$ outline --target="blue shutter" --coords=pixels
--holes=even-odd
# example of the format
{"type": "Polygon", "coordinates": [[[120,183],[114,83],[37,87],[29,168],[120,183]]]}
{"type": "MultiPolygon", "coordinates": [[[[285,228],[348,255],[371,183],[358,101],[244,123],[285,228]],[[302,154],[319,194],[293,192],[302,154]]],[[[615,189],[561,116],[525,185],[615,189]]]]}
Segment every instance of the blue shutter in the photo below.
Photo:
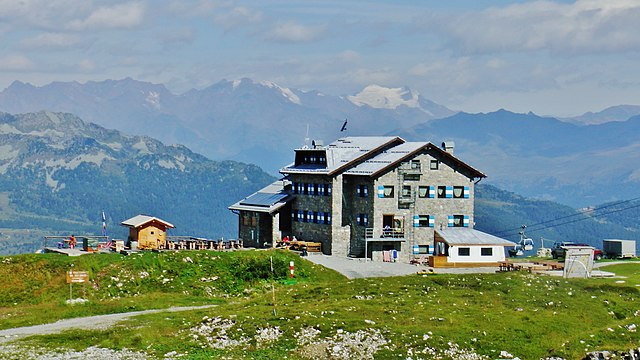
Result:
{"type": "Polygon", "coordinates": [[[463,227],[469,227],[469,223],[470,221],[469,216],[465,215],[463,219],[463,227]]]}
{"type": "Polygon", "coordinates": [[[385,197],[384,192],[384,186],[378,186],[378,188],[377,193],[379,198],[383,198],[385,197]]]}
{"type": "Polygon", "coordinates": [[[434,227],[435,225],[435,216],[431,215],[429,215],[429,222],[428,226],[430,227],[434,227]]]}
{"type": "Polygon", "coordinates": [[[448,227],[454,227],[454,216],[452,215],[448,215],[448,227]]]}
{"type": "Polygon", "coordinates": [[[419,215],[414,215],[413,220],[413,227],[419,227],[419,215]]]}
{"type": "Polygon", "coordinates": [[[431,198],[435,198],[435,186],[429,186],[429,190],[428,197],[431,198]]]}
{"type": "Polygon", "coordinates": [[[445,197],[448,198],[453,198],[453,186],[446,186],[445,191],[445,197]]]}
{"type": "Polygon", "coordinates": [[[470,194],[470,191],[468,186],[465,186],[463,192],[463,197],[465,198],[469,198],[470,194]]]}
{"type": "Polygon", "coordinates": [[[327,212],[326,214],[327,224],[331,224],[331,213],[327,212]]]}
{"type": "Polygon", "coordinates": [[[357,213],[356,222],[359,226],[361,223],[361,215],[359,214],[358,215],[357,213]]]}
{"type": "Polygon", "coordinates": [[[297,194],[298,193],[297,188],[297,184],[296,182],[292,182],[292,187],[294,194],[297,194]]]}
{"type": "Polygon", "coordinates": [[[367,226],[368,224],[368,218],[367,214],[363,214],[363,220],[364,226],[367,226]]]}
{"type": "Polygon", "coordinates": [[[328,195],[330,196],[332,192],[332,185],[330,184],[326,184],[328,185],[327,190],[328,188],[328,195]]]}
{"type": "Polygon", "coordinates": [[[368,185],[364,185],[364,195],[362,196],[367,197],[368,197],[368,185]]]}

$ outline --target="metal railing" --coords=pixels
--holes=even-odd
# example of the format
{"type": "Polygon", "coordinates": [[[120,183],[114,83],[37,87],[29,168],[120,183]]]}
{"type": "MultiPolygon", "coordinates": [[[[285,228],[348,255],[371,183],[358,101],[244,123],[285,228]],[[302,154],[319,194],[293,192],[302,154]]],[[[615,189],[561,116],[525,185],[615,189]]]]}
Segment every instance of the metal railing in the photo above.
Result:
{"type": "Polygon", "coordinates": [[[380,238],[392,238],[396,239],[405,237],[405,233],[404,229],[398,228],[384,229],[380,229],[378,233],[374,231],[374,228],[365,228],[365,238],[369,239],[374,237],[377,233],[380,238]]]}

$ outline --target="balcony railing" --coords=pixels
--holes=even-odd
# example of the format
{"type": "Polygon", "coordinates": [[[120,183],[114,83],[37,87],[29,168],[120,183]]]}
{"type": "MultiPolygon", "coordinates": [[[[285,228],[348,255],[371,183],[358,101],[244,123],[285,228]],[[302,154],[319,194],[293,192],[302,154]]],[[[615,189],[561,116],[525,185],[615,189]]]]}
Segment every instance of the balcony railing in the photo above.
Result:
{"type": "Polygon", "coordinates": [[[400,239],[405,237],[404,229],[400,228],[380,229],[376,232],[374,228],[365,228],[365,238],[369,239],[374,237],[385,238],[400,239]]]}

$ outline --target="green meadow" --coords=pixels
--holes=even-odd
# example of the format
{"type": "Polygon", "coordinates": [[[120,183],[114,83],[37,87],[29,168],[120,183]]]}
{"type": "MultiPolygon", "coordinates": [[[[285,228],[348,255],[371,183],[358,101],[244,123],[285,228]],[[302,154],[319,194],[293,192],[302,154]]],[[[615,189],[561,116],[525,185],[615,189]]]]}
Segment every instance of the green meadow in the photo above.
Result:
{"type": "Polygon", "coordinates": [[[0,356],[18,359],[39,352],[81,352],[91,348],[110,349],[116,353],[125,349],[142,358],[173,359],[247,358],[256,359],[342,359],[347,358],[382,359],[492,359],[516,357],[527,359],[554,357],[577,359],[594,350],[623,351],[640,347],[640,336],[635,328],[640,324],[640,262],[629,262],[604,267],[620,276],[615,278],[567,279],[523,272],[460,275],[436,274],[350,280],[335,272],[307,261],[293,253],[282,251],[202,252],[139,253],[128,256],[116,254],[98,254],[73,258],[50,254],[31,254],[0,258],[0,329],[48,323],[68,318],[180,306],[216,305],[207,309],[139,315],[107,329],[64,331],[60,333],[22,338],[0,344],[0,356]],[[71,297],[88,299],[85,303],[67,304],[70,294],[64,273],[69,270],[87,271],[91,277],[89,285],[74,284],[71,297]],[[288,281],[290,260],[296,263],[296,281],[288,281]]]}

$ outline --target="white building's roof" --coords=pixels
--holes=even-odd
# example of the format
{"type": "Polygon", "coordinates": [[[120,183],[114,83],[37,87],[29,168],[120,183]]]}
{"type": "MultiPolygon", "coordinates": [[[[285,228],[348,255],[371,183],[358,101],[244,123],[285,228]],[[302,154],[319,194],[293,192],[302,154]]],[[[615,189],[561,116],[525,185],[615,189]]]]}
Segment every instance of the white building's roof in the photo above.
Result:
{"type": "Polygon", "coordinates": [[[399,137],[344,137],[324,147],[296,149],[296,155],[302,154],[306,151],[315,153],[322,152],[326,155],[326,164],[303,164],[298,161],[298,166],[295,162],[286,166],[279,171],[283,174],[323,174],[332,175],[342,173],[349,175],[373,175],[393,166],[405,159],[410,157],[420,149],[429,148],[439,152],[470,171],[473,177],[486,177],[482,173],[452,155],[429,142],[407,142],[399,137]]]}
{"type": "Polygon", "coordinates": [[[511,241],[497,237],[493,235],[473,229],[465,228],[448,228],[435,231],[448,245],[487,245],[510,246],[515,246],[516,244],[511,241]]]}
{"type": "Polygon", "coordinates": [[[230,210],[242,210],[259,212],[272,213],[284,206],[288,202],[293,199],[293,195],[288,191],[285,190],[285,186],[291,182],[284,180],[279,180],[254,193],[230,206],[229,207],[230,210]]]}
{"type": "Polygon", "coordinates": [[[394,163],[401,160],[408,155],[430,144],[426,142],[406,142],[385,151],[373,157],[368,159],[345,172],[345,174],[356,175],[370,175],[377,172],[394,163]]]}
{"type": "Polygon", "coordinates": [[[170,223],[156,217],[145,215],[141,214],[133,217],[122,222],[121,225],[126,226],[137,228],[154,220],[162,223],[166,226],[170,228],[175,228],[175,226],[170,223]]]}
{"type": "Polygon", "coordinates": [[[396,141],[404,141],[398,137],[345,137],[337,140],[320,149],[296,149],[296,151],[315,150],[325,150],[326,154],[326,166],[304,164],[297,166],[293,163],[281,169],[281,173],[331,173],[339,169],[344,166],[364,158],[373,151],[379,149],[396,141]]]}

